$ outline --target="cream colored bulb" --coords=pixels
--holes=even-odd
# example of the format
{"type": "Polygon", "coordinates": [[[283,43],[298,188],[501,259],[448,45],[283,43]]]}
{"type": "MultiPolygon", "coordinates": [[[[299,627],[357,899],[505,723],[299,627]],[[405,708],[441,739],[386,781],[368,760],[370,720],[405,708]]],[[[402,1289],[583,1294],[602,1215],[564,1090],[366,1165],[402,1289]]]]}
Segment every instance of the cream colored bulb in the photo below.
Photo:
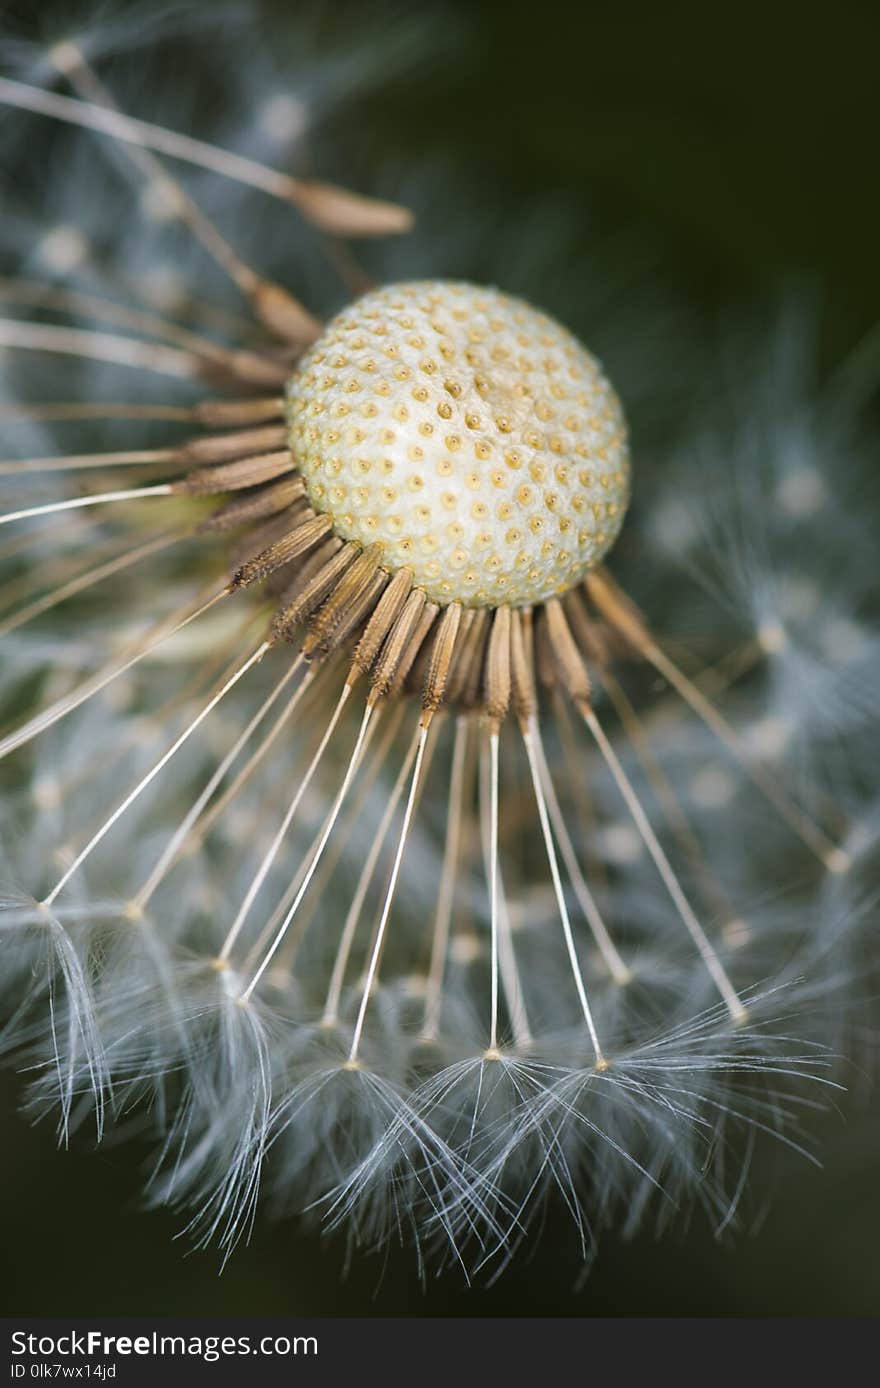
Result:
{"type": "Polygon", "coordinates": [[[617,397],[595,358],[563,327],[528,304],[496,290],[458,282],[422,281],[390,285],[367,294],[337,315],[299,365],[287,388],[290,445],[314,510],[328,514],[342,539],[383,546],[383,565],[391,571],[407,566],[432,600],[476,606],[531,605],[566,591],[603,557],[618,535],[628,502],[630,473],[625,420],[617,397]]]}

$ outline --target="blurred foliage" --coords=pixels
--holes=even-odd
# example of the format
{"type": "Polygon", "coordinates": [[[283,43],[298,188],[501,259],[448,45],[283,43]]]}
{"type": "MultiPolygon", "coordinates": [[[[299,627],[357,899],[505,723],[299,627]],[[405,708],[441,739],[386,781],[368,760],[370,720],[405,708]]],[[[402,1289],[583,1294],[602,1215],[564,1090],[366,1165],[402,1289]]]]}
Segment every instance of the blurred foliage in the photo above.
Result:
{"type": "MultiPolygon", "coordinates": [[[[489,198],[497,185],[523,212],[560,195],[592,225],[598,218],[610,235],[641,225],[664,246],[664,270],[678,278],[680,291],[711,312],[781,276],[819,279],[826,289],[836,347],[856,339],[880,320],[880,190],[876,176],[876,57],[880,23],[876,5],[846,0],[830,13],[789,3],[700,5],[693,0],[656,6],[645,0],[619,6],[512,0],[502,4],[431,0],[413,9],[436,12],[447,47],[438,41],[436,59],[410,76],[397,71],[377,95],[357,136],[366,144],[417,162],[453,151],[456,162],[479,171],[489,198]]],[[[367,8],[356,3],[317,7],[333,28],[367,8]]],[[[284,0],[261,0],[268,13],[283,14],[284,0]]],[[[466,219],[466,206],[450,214],[466,219]]]]}

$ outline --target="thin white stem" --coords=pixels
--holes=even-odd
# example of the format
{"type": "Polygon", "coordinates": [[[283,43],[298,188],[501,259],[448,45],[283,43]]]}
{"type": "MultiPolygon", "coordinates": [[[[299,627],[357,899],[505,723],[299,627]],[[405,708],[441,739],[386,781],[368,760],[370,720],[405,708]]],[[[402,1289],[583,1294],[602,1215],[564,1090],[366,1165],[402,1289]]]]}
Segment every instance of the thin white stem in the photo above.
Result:
{"type": "Polygon", "coordinates": [[[154,486],[104,493],[68,499],[64,501],[46,504],[0,515],[0,526],[24,519],[67,511],[103,504],[154,496],[168,496],[173,490],[169,483],[154,486]]]}
{"type": "Polygon", "coordinates": [[[153,870],[133,899],[132,904],[137,911],[143,910],[159,885],[177,856],[191,828],[234,761],[288,684],[301,667],[303,659],[300,655],[291,665],[255,713],[219,764],[206,785],[180,824],[159,858],[153,870]]]}
{"type": "Polygon", "coordinates": [[[0,403],[0,422],[10,426],[34,421],[69,422],[87,419],[165,419],[179,423],[188,423],[196,421],[193,409],[183,405],[142,405],[134,401],[102,400],[50,400],[30,401],[23,400],[17,404],[0,403]]]}
{"type": "MultiPolygon", "coordinates": [[[[514,1042],[520,1048],[528,1046],[532,1039],[521,979],[517,963],[498,842],[498,798],[496,793],[495,842],[494,867],[492,851],[492,777],[491,756],[487,754],[490,739],[486,739],[480,751],[480,831],[485,876],[490,898],[490,921],[493,877],[495,881],[495,918],[494,941],[490,938],[490,968],[494,960],[495,984],[495,1008],[496,1034],[500,998],[498,993],[503,992],[514,1042]]],[[[500,780],[500,743],[498,776],[500,780]]],[[[490,1051],[497,1047],[490,1043],[490,1051]]]]}
{"type": "Polygon", "coordinates": [[[355,1025],[348,1061],[353,1066],[357,1061],[367,1008],[374,983],[403,856],[415,804],[428,733],[428,727],[421,725],[418,731],[418,745],[407,802],[393,865],[376,934],[360,1005],[355,1025]]]}
{"type": "Polygon", "coordinates": [[[136,665],[160,645],[203,615],[229,593],[225,587],[184,618],[170,625],[162,624],[158,633],[127,660],[107,667],[81,685],[76,690],[60,699],[0,741],[0,760],[13,752],[45,731],[136,665]]]}
{"type": "Polygon", "coordinates": [[[197,358],[215,360],[221,363],[229,362],[234,353],[212,339],[196,333],[168,319],[95,295],[64,289],[55,284],[0,277],[0,296],[7,300],[88,317],[159,340],[164,345],[169,345],[193,352],[197,358]]]}
{"type": "Polygon", "coordinates": [[[92,471],[107,468],[137,466],[172,462],[175,456],[174,450],[166,449],[147,450],[61,456],[0,461],[0,475],[21,475],[36,472],[56,472],[82,470],[92,471]]]}
{"type": "Polygon", "coordinates": [[[553,838],[540,773],[539,761],[536,751],[536,718],[532,716],[522,731],[545,847],[575,986],[594,1051],[596,1064],[603,1065],[604,1060],[586,990],[576,949],[560,876],[553,838]]]}
{"type": "Polygon", "coordinates": [[[499,909],[498,856],[498,805],[499,783],[499,736],[497,730],[492,732],[489,739],[490,757],[490,815],[489,860],[491,979],[490,1049],[496,1049],[498,1041],[499,978],[498,960],[499,954],[498,915],[499,909]]]}
{"type": "MultiPolygon", "coordinates": [[[[276,956],[272,976],[288,978],[293,974],[299,946],[321,905],[323,884],[329,882],[351,837],[352,828],[361,818],[367,798],[386,759],[400,726],[405,708],[404,701],[397,701],[392,716],[388,719],[382,741],[360,783],[358,795],[350,807],[345,828],[340,827],[333,844],[329,844],[322,855],[320,884],[312,892],[311,901],[300,906],[296,931],[289,931],[283,948],[276,956]]],[[[257,943],[247,956],[248,962],[259,957],[267,942],[274,934],[300,887],[302,878],[318,848],[327,824],[326,816],[305,854],[301,865],[268,921],[257,943]]],[[[362,763],[384,710],[383,706],[378,705],[359,755],[362,763]]]]}
{"type": "Polygon", "coordinates": [[[0,624],[0,638],[19,628],[42,613],[59,605],[70,597],[95,585],[114,574],[124,570],[168,547],[182,537],[183,532],[176,531],[131,550],[128,537],[125,552],[104,563],[79,574],[53,590],[21,608],[0,624]]]}
{"type": "MultiPolygon", "coordinates": [[[[334,801],[321,823],[308,848],[302,857],[297,870],[275,909],[246,955],[243,968],[253,968],[274,935],[280,922],[285,917],[320,849],[320,861],[327,865],[326,846],[321,847],[326,833],[329,842],[328,826],[332,829],[335,825],[338,812],[334,801]]],[[[383,710],[378,706],[359,748],[355,772],[357,771],[371,741],[383,710]]],[[[308,920],[307,913],[298,914],[300,932],[304,927],[303,922],[308,920]]],[[[288,945],[294,932],[288,932],[288,945]]]]}
{"type": "Polygon", "coordinates": [[[559,803],[546,757],[539,726],[536,719],[531,728],[549,815],[574,891],[603,959],[617,985],[630,983],[632,975],[615,946],[579,864],[559,803]]]}
{"type": "Polygon", "coordinates": [[[192,408],[181,406],[149,405],[134,402],[100,401],[79,402],[75,401],[37,402],[31,403],[25,401],[18,403],[0,403],[0,422],[8,424],[42,421],[141,420],[157,420],[187,423],[195,421],[196,417],[192,408]]]}
{"type": "Polygon", "coordinates": [[[236,917],[226,937],[219,955],[220,960],[228,959],[258,893],[275,860],[292,821],[321,761],[341,715],[350,692],[350,687],[347,683],[343,688],[325,731],[308,767],[298,786],[279,827],[252,880],[236,917]]]}
{"type": "MultiPolygon", "coordinates": [[[[108,135],[115,139],[157,152],[224,176],[292,204],[309,208],[310,186],[287,174],[251,159],[178,132],[125,115],[115,109],[51,92],[7,78],[0,78],[0,102],[108,135]]],[[[366,232],[373,228],[389,231],[405,231],[412,220],[403,209],[335,189],[330,189],[350,210],[350,218],[358,208],[361,214],[361,231],[366,232]]],[[[358,228],[353,225],[347,228],[352,235],[358,228]]]]}
{"type": "Polygon", "coordinates": [[[702,853],[699,841],[673,787],[653,753],[646,728],[619,682],[606,672],[601,675],[602,684],[609,696],[630,744],[642,767],[653,790],[668,825],[699,878],[706,895],[729,923],[737,922],[737,914],[731,905],[724,890],[710,869],[702,853]]]}
{"type": "Polygon", "coordinates": [[[249,999],[281,944],[307,890],[334,827],[343,803],[358,767],[364,744],[376,706],[367,703],[356,742],[347,769],[319,843],[313,855],[300,888],[263,959],[242,996],[244,1001],[249,999]]]}
{"type": "Polygon", "coordinates": [[[652,642],[643,648],[643,653],[656,670],[663,676],[695,713],[728,749],[780,816],[805,845],[834,874],[844,874],[851,866],[849,855],[832,841],[791,798],[778,779],[756,763],[736,732],[705,694],[675,664],[658,645],[652,642]]]}
{"type": "Polygon", "coordinates": [[[49,907],[72,876],[92,853],[112,827],[132,805],[220,702],[249,670],[258,662],[269,648],[269,643],[263,642],[241,667],[231,676],[166,752],[105,821],[42,902],[49,907]]]}
{"type": "Polygon", "coordinates": [[[302,700],[310,689],[316,687],[318,676],[324,672],[312,665],[306,672],[302,681],[278,716],[270,729],[229,785],[194,827],[192,837],[194,843],[203,841],[245,785],[278,738],[302,700]]]}
{"type": "Polygon", "coordinates": [[[324,1025],[333,1025],[338,1019],[339,1004],[347,965],[361,912],[389,827],[396,812],[419,745],[420,731],[417,727],[401,766],[372,842],[369,853],[361,871],[356,889],[345,920],[328,989],[322,1020],[324,1025]]]}
{"type": "Polygon", "coordinates": [[[734,1022],[741,1022],[746,1017],[746,1011],[727,975],[714,949],[695,915],[659,842],[642,805],[614,750],[592,710],[582,710],[584,719],[594,738],[646,847],[650,854],[671,898],[734,1022]]]}
{"type": "MultiPolygon", "coordinates": [[[[198,207],[175,179],[166,173],[161,162],[143,139],[125,139],[120,134],[115,136],[123,144],[125,155],[165,199],[169,212],[181,222],[225,271],[236,284],[246,292],[256,285],[257,277],[239,258],[211,220],[198,207]]],[[[80,103],[93,111],[96,117],[102,112],[126,124],[128,118],[116,108],[115,101],[88,66],[82,52],[74,43],[64,43],[49,52],[58,69],[82,95],[84,88],[89,101],[80,103]]],[[[0,98],[4,91],[0,85],[0,98]]]]}
{"type": "Polygon", "coordinates": [[[52,92],[7,78],[0,78],[0,102],[110,136],[115,139],[155,151],[221,174],[288,201],[288,185],[296,182],[289,176],[249,159],[188,136],[127,115],[110,108],[52,92]]]}
{"type": "Polygon", "coordinates": [[[449,939],[459,857],[463,811],[464,777],[469,727],[468,716],[461,715],[456,719],[449,787],[447,821],[443,860],[434,922],[431,957],[427,981],[421,1039],[427,1041],[435,1039],[439,1030],[443,983],[449,939]]]}
{"type": "MultiPolygon", "coordinates": [[[[319,335],[322,326],[280,286],[267,282],[239,257],[211,219],[205,215],[181,185],[167,173],[161,161],[150,150],[143,140],[122,142],[122,148],[128,158],[162,197],[169,211],[201,245],[250,301],[261,319],[274,329],[284,324],[281,336],[292,341],[310,341],[319,335]]],[[[73,42],[67,41],[50,49],[49,58],[81,96],[85,96],[97,111],[104,110],[120,116],[113,98],[90,68],[81,50],[73,42]]]]}
{"type": "Polygon", "coordinates": [[[596,808],[585,777],[581,773],[582,759],[568,703],[557,685],[551,693],[553,719],[560,738],[562,759],[568,789],[574,803],[579,823],[580,831],[591,879],[600,883],[603,888],[607,888],[607,873],[601,857],[591,849],[597,829],[596,808]]]}
{"type": "MultiPolygon", "coordinates": [[[[131,534],[110,534],[86,535],[93,517],[89,517],[82,526],[80,516],[72,515],[61,521],[52,537],[53,559],[43,554],[37,564],[19,566],[15,579],[3,583],[0,589],[0,602],[8,620],[13,620],[17,605],[23,594],[32,602],[51,592],[57,584],[67,582],[77,575],[90,572],[99,564],[129,551],[131,546],[131,534]],[[68,530],[78,532],[77,554],[72,555],[65,552],[65,546],[59,542],[68,530]],[[88,562],[78,565],[77,560],[83,558],[83,549],[88,562]]],[[[0,561],[21,549],[34,547],[34,535],[18,531],[18,538],[25,543],[16,549],[14,545],[0,545],[0,561]]]]}
{"type": "Polygon", "coordinates": [[[199,378],[202,368],[198,358],[189,352],[116,334],[6,319],[0,321],[0,347],[47,352],[92,359],[154,372],[180,379],[199,378]]]}

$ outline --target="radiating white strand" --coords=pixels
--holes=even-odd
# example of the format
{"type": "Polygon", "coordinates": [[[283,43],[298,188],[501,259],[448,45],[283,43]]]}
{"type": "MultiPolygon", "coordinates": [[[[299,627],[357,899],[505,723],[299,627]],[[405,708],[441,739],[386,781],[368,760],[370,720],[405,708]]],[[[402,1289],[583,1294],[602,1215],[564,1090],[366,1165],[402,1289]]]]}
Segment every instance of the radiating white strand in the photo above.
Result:
{"type": "MultiPolygon", "coordinates": [[[[403,718],[406,703],[398,699],[385,727],[383,738],[361,782],[358,797],[351,806],[345,828],[340,827],[333,850],[322,854],[322,882],[329,882],[349,842],[352,826],[360,820],[369,794],[393,744],[403,718]]],[[[301,885],[302,877],[317,850],[327,822],[326,816],[308,848],[301,865],[268,921],[257,943],[247,956],[248,965],[259,956],[287,911],[301,885]]],[[[294,975],[298,949],[312,921],[321,908],[321,892],[314,889],[309,909],[299,908],[297,930],[289,932],[284,948],[276,956],[272,975],[286,980],[294,975]]],[[[359,755],[362,763],[374,736],[385,706],[378,705],[359,755]]]]}
{"type": "Polygon", "coordinates": [[[604,1059],[582,975],[567,909],[540,775],[539,763],[535,748],[535,728],[536,720],[533,714],[522,731],[544,842],[572,972],[581,1007],[593,1047],[597,1065],[604,1065],[604,1059]]]}
{"type": "Polygon", "coordinates": [[[167,496],[172,493],[171,483],[152,486],[97,494],[73,498],[58,502],[44,504],[0,515],[0,526],[25,519],[103,504],[148,497],[167,496]]]}
{"type": "Polygon", "coordinates": [[[727,1008],[733,1021],[739,1023],[746,1018],[747,1012],[731,983],[715,951],[698,921],[656,836],[640,801],[610,743],[593,712],[582,710],[583,716],[611,773],[672,900],[727,1008]]]}
{"type": "Polygon", "coordinates": [[[347,964],[364,901],[368,890],[390,825],[396,811],[416,755],[419,741],[419,729],[417,728],[400,768],[371,845],[369,853],[359,876],[357,887],[345,920],[328,989],[322,1020],[323,1025],[333,1025],[338,1019],[339,1003],[347,964]]]}
{"type": "Polygon", "coordinates": [[[308,691],[316,689],[318,676],[328,672],[313,665],[306,671],[301,684],[279,714],[266,735],[227,787],[194,827],[193,836],[195,842],[202,842],[237,796],[276,741],[308,691]]]}
{"type": "Polygon", "coordinates": [[[183,422],[197,422],[195,411],[190,407],[113,401],[70,401],[6,402],[0,403],[0,423],[16,424],[34,421],[38,422],[108,420],[121,420],[127,422],[132,419],[183,422]]]}
{"type": "Polygon", "coordinates": [[[500,793],[500,746],[499,742],[494,801],[494,861],[492,849],[493,806],[491,752],[488,758],[481,754],[480,777],[480,826],[485,874],[490,898],[490,923],[493,877],[495,905],[493,943],[490,930],[490,957],[494,959],[495,969],[494,1007],[496,1035],[494,1042],[490,1042],[489,1051],[497,1052],[497,1028],[499,1005],[499,986],[505,997],[512,1035],[517,1047],[524,1048],[531,1043],[532,1038],[521,979],[517,963],[500,859],[499,837],[500,793]]]}
{"type": "MultiPolygon", "coordinates": [[[[115,139],[174,158],[239,182],[294,205],[308,201],[309,186],[290,175],[247,157],[173,130],[126,115],[112,108],[65,96],[8,78],[0,78],[0,102],[108,135],[115,139]]],[[[406,211],[340,191],[340,196],[345,196],[353,205],[362,203],[367,213],[374,207],[385,214],[384,230],[405,230],[411,220],[406,211]]]]}
{"type": "Polygon", "coordinates": [[[455,893],[456,877],[460,848],[464,785],[464,776],[469,726],[467,715],[460,715],[456,720],[449,788],[447,826],[437,905],[434,921],[432,951],[426,988],[423,1023],[421,1037],[425,1041],[436,1039],[439,1027],[443,984],[455,893]]]}
{"type": "Polygon", "coordinates": [[[38,615],[59,605],[70,597],[99,583],[105,578],[130,567],[181,539],[185,532],[177,531],[151,540],[132,551],[129,536],[125,551],[102,564],[88,570],[20,608],[0,624],[0,638],[21,627],[38,615]]]}
{"type": "Polygon", "coordinates": [[[164,642],[174,636],[209,610],[229,592],[225,587],[179,622],[160,630],[158,634],[133,656],[118,664],[105,668],[70,694],[66,695],[0,740],[0,760],[39,735],[133,667],[164,642]]]}
{"type": "Polygon", "coordinates": [[[840,876],[849,871],[852,865],[849,855],[829,838],[792,799],[779,780],[753,759],[735,730],[702,692],[653,641],[642,652],[654,667],[731,753],[757,787],[791,829],[830,872],[840,876]]]}
{"type": "MultiPolygon", "coordinates": [[[[233,365],[236,355],[234,351],[169,319],[98,296],[61,288],[57,284],[0,277],[0,296],[16,303],[94,319],[158,340],[162,344],[192,352],[196,358],[215,361],[221,365],[233,365]]],[[[127,418],[140,418],[144,409],[149,410],[148,406],[134,406],[127,418]]]]}
{"type": "Polygon", "coordinates": [[[352,687],[346,684],[343,688],[322,738],[285,814],[280,826],[250,885],[237,915],[227,935],[218,957],[222,960],[228,959],[256,897],[276,857],[304,795],[315,773],[338,722],[352,687]]]}
{"type": "MultiPolygon", "coordinates": [[[[336,812],[334,800],[320,824],[300,862],[296,872],[286,888],[278,903],[245,956],[241,971],[254,968],[277,931],[278,925],[286,915],[301,886],[304,879],[321,847],[328,825],[334,828],[336,812]]],[[[358,752],[357,770],[371,743],[383,711],[382,706],[377,706],[358,752]]],[[[321,862],[325,862],[326,845],[321,854],[321,862]]],[[[302,931],[304,916],[300,915],[300,931],[302,931]]],[[[283,961],[276,956],[276,968],[283,961]]],[[[289,932],[288,944],[293,937],[289,932]]]]}
{"type": "Polygon", "coordinates": [[[0,321],[0,346],[83,357],[150,371],[180,379],[193,379],[200,377],[202,366],[195,356],[179,349],[147,342],[117,334],[6,319],[0,321]]]}
{"type": "Polygon", "coordinates": [[[132,904],[138,911],[142,911],[164,877],[169,866],[173,862],[193,825],[228,770],[290,681],[302,666],[303,659],[300,655],[291,665],[255,713],[220,763],[204,788],[176,830],[146,881],[133,899],[132,904]]]}
{"type": "Polygon", "coordinates": [[[356,1063],[367,1009],[375,978],[389,916],[414,808],[429,727],[420,726],[418,748],[409,793],[396,853],[371,956],[348,1059],[352,1066],[356,1063]]]}
{"type": "Polygon", "coordinates": [[[210,700],[187,728],[152,768],[138,783],[96,833],[41,903],[48,908],[72,876],[91,854],[111,828],[137,799],[219,703],[239,681],[262,657],[269,648],[269,642],[262,642],[255,652],[227,681],[218,693],[210,700]]]}
{"type": "Polygon", "coordinates": [[[498,964],[499,954],[498,914],[499,910],[498,857],[498,804],[499,782],[499,735],[496,729],[489,737],[490,759],[490,818],[489,863],[491,966],[491,1000],[490,1049],[497,1049],[498,1038],[499,972],[498,964]]]}
{"type": "Polygon", "coordinates": [[[361,754],[376,706],[367,703],[358,735],[346,772],[320,842],[310,863],[308,871],[294,900],[262,962],[242,996],[245,1001],[250,997],[282,942],[305,894],[320,860],[359,764],[361,754]]]}
{"type": "Polygon", "coordinates": [[[289,201],[289,189],[296,181],[282,173],[248,158],[225,150],[189,136],[93,103],[55,93],[7,78],[0,78],[0,102],[84,128],[173,157],[242,182],[289,201]]]}
{"type": "Polygon", "coordinates": [[[532,732],[549,814],[555,836],[559,844],[575,894],[592,932],[597,946],[615,982],[622,986],[630,982],[632,975],[616,948],[581,870],[559,803],[546,757],[539,725],[535,720],[532,732]]]}
{"type": "Polygon", "coordinates": [[[110,468],[120,468],[173,462],[176,451],[168,449],[131,451],[53,456],[6,460],[0,461],[0,476],[17,476],[38,473],[70,471],[92,471],[110,468]]]}

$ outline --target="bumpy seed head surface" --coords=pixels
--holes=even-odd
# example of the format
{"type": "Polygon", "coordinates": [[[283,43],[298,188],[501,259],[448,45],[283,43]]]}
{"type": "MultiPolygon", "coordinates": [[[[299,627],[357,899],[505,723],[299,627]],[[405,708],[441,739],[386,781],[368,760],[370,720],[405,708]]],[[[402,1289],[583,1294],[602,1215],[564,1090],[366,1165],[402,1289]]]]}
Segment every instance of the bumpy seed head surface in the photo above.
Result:
{"type": "Polygon", "coordinates": [[[392,572],[407,565],[432,600],[482,606],[534,604],[568,589],[602,558],[617,537],[628,502],[630,472],[625,421],[616,395],[595,358],[561,325],[524,302],[495,290],[458,282],[424,281],[391,285],[367,294],[336,316],[293,374],[287,389],[290,445],[314,509],[330,516],[338,536],[384,547],[383,565],[392,572]]]}

